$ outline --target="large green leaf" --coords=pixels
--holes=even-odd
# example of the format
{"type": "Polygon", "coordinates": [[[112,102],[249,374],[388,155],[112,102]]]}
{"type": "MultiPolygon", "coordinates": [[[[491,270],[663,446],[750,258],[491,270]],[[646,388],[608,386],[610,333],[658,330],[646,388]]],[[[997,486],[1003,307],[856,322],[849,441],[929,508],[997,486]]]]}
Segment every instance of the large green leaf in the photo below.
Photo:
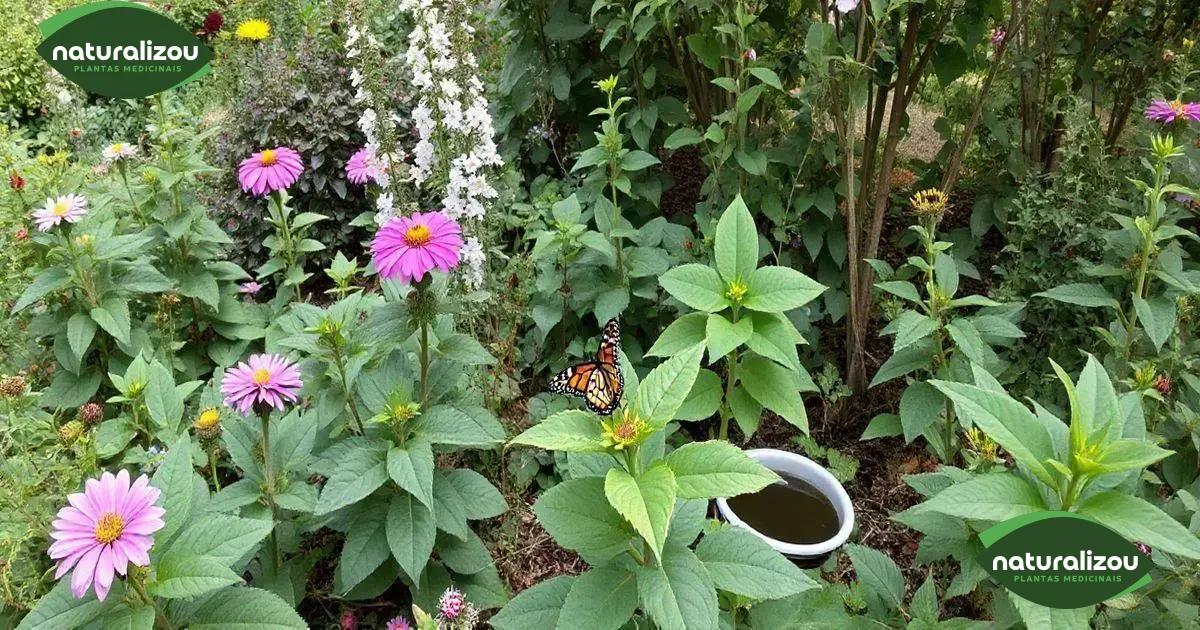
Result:
{"type": "Polygon", "coordinates": [[[616,630],[629,621],[637,607],[638,597],[635,575],[618,562],[601,567],[592,569],[577,577],[571,585],[563,603],[556,630],[616,630]]]}
{"type": "Polygon", "coordinates": [[[753,599],[763,600],[787,597],[808,589],[818,587],[817,583],[758,537],[741,528],[727,527],[710,534],[706,534],[696,549],[696,555],[703,563],[717,588],[753,599]]]}
{"type": "Polygon", "coordinates": [[[752,319],[742,318],[737,323],[733,323],[723,315],[714,313],[709,315],[705,334],[710,364],[715,362],[746,342],[752,334],[754,330],[752,319]]]}
{"type": "Polygon", "coordinates": [[[272,530],[272,521],[266,520],[243,518],[221,514],[209,514],[187,526],[164,553],[173,556],[196,556],[205,557],[219,562],[226,566],[230,566],[256,549],[272,530]]]}
{"type": "Polygon", "coordinates": [[[561,615],[565,601],[577,577],[569,575],[560,575],[527,589],[516,596],[488,622],[498,630],[555,630],[561,615]]]}
{"type": "Polygon", "coordinates": [[[758,237],[753,218],[739,194],[729,205],[722,214],[717,225],[714,248],[717,268],[722,280],[727,283],[738,281],[746,282],[754,271],[758,260],[758,237]]]}
{"type": "Polygon", "coordinates": [[[906,443],[910,443],[919,436],[932,424],[940,418],[946,407],[946,399],[933,386],[923,382],[917,382],[909,386],[902,395],[899,407],[899,414],[906,443]]]}
{"type": "Polygon", "coordinates": [[[739,448],[727,442],[714,440],[705,442],[693,442],[676,449],[667,459],[667,464],[674,474],[678,497],[702,499],[733,496],[755,492],[779,480],[779,476],[749,457],[739,448]]]}
{"type": "Polygon", "coordinates": [[[386,538],[393,556],[404,571],[415,583],[420,581],[420,577],[433,549],[437,532],[436,521],[430,509],[421,503],[412,494],[400,493],[392,497],[388,510],[386,522],[386,538]]]}
{"type": "Polygon", "coordinates": [[[225,589],[213,596],[193,614],[185,626],[190,630],[250,630],[305,630],[308,626],[289,604],[277,596],[267,591],[255,588],[238,587],[225,589]]]}
{"type": "Polygon", "coordinates": [[[433,484],[434,456],[430,444],[422,439],[412,439],[402,446],[394,444],[389,450],[387,456],[387,470],[390,478],[403,489],[413,495],[427,507],[433,508],[433,484]]]}
{"type": "Polygon", "coordinates": [[[604,491],[609,504],[628,521],[639,534],[649,543],[655,554],[661,557],[676,497],[676,486],[673,474],[667,464],[659,462],[635,477],[620,468],[611,468],[605,478],[604,491]]]}
{"type": "Polygon", "coordinates": [[[223,587],[242,583],[242,578],[218,560],[204,557],[169,554],[157,561],[154,581],[149,588],[150,594],[165,598],[189,598],[205,594],[223,587]]]}
{"type": "Polygon", "coordinates": [[[768,359],[753,355],[748,355],[742,359],[739,368],[739,382],[755,400],[804,432],[809,430],[806,410],[800,395],[801,383],[796,373],[768,359]]]}
{"type": "Polygon", "coordinates": [[[688,306],[700,311],[716,313],[727,307],[728,303],[724,295],[724,286],[716,270],[700,264],[690,263],[672,268],[660,278],[660,284],[668,293],[688,306]]]}
{"type": "Polygon", "coordinates": [[[704,350],[704,344],[698,344],[669,359],[650,372],[639,384],[634,404],[637,415],[653,427],[661,428],[671,421],[691,390],[700,369],[700,360],[704,350]]]}
{"type": "Polygon", "coordinates": [[[937,494],[919,507],[923,510],[936,512],[965,519],[1000,521],[1030,513],[1048,509],[1043,499],[1035,488],[1015,474],[1006,472],[981,475],[954,485],[937,494]]]}
{"type": "Polygon", "coordinates": [[[1160,296],[1143,299],[1134,295],[1133,303],[1143,328],[1154,345],[1157,352],[1160,350],[1175,328],[1176,322],[1176,301],[1172,298],[1160,296]]]}
{"type": "Polygon", "coordinates": [[[16,630],[72,630],[83,626],[94,619],[101,617],[121,604],[124,593],[124,583],[120,580],[115,578],[107,598],[103,601],[97,600],[93,592],[89,591],[83,598],[76,598],[72,593],[70,587],[70,579],[62,579],[48,593],[38,600],[33,609],[22,620],[16,630]]]}
{"type": "Polygon", "coordinates": [[[641,566],[637,568],[637,589],[645,611],[660,630],[717,630],[719,609],[714,583],[704,566],[690,548],[682,545],[671,545],[657,567],[641,566]]]}
{"type": "Polygon", "coordinates": [[[790,267],[768,266],[755,270],[749,279],[747,292],[742,304],[749,309],[762,312],[781,313],[801,307],[821,295],[828,288],[790,267]]]}
{"type": "Polygon", "coordinates": [[[188,520],[192,509],[196,476],[192,468],[190,436],[184,435],[170,448],[164,460],[155,473],[151,481],[152,485],[161,491],[160,504],[165,512],[163,519],[165,524],[155,535],[155,541],[164,544],[170,540],[188,520]]]}
{"type": "Polygon", "coordinates": [[[605,448],[601,431],[601,427],[594,414],[581,410],[565,410],[548,417],[511,440],[510,444],[522,444],[550,450],[569,452],[603,452],[605,448]]]}
{"type": "Polygon", "coordinates": [[[337,592],[340,594],[350,590],[365,580],[388,559],[391,553],[386,531],[387,516],[389,511],[389,505],[383,501],[374,497],[356,507],[353,525],[347,532],[338,563],[336,578],[337,592]]]}
{"type": "Polygon", "coordinates": [[[646,356],[669,357],[705,341],[708,315],[704,313],[690,313],[673,321],[659,336],[651,348],[646,352],[646,356]]]}
{"type": "Polygon", "coordinates": [[[1095,612],[1094,606],[1072,609],[1049,608],[1022,598],[1010,592],[1008,596],[1027,628],[1042,630],[1088,630],[1090,626],[1090,621],[1095,612]]]}
{"type": "Polygon", "coordinates": [[[480,448],[489,448],[504,442],[506,435],[505,431],[492,413],[482,407],[446,405],[437,405],[418,416],[414,425],[414,432],[433,444],[439,444],[480,448]]]}
{"type": "Polygon", "coordinates": [[[361,500],[369,495],[385,483],[388,479],[387,462],[388,442],[377,439],[365,441],[357,448],[348,451],[345,456],[337,461],[336,467],[321,492],[315,510],[316,515],[326,514],[361,500]]]}
{"type": "Polygon", "coordinates": [[[543,493],[534,505],[534,510],[540,523],[560,546],[577,551],[582,555],[602,562],[623,551],[634,534],[620,514],[608,504],[604,489],[604,477],[586,477],[561,482],[543,493]]]}
{"type": "Polygon", "coordinates": [[[1161,510],[1142,499],[1115,491],[1105,491],[1088,498],[1078,509],[1078,513],[1088,516],[1116,531],[1130,540],[1143,542],[1152,548],[1193,559],[1200,559],[1200,538],[1161,510]]]}
{"type": "Polygon", "coordinates": [[[962,383],[936,380],[929,382],[952,400],[958,413],[980,427],[990,437],[1004,448],[1023,466],[1048,486],[1055,487],[1055,480],[1044,463],[1056,455],[1051,437],[1042,424],[1024,405],[1005,394],[962,383]]]}
{"type": "Polygon", "coordinates": [[[903,608],[904,602],[905,584],[902,574],[894,561],[880,551],[856,544],[849,544],[846,548],[859,581],[870,596],[875,597],[890,610],[897,610],[903,608]]]}
{"type": "Polygon", "coordinates": [[[1104,287],[1098,284],[1072,283],[1057,286],[1043,292],[1035,293],[1033,297],[1044,297],[1058,301],[1082,306],[1119,308],[1119,304],[1104,287]]]}
{"type": "Polygon", "coordinates": [[[76,313],[69,318],[67,325],[67,336],[71,350],[77,357],[83,357],[94,338],[97,328],[96,324],[88,315],[81,313],[76,313]]]}

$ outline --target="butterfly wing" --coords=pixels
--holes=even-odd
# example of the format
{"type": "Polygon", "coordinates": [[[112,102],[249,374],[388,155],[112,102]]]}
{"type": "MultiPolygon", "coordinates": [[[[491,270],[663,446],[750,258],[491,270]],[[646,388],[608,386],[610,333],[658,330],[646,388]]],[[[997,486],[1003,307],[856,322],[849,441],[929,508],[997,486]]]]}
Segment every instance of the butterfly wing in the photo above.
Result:
{"type": "Polygon", "coordinates": [[[619,324],[615,318],[607,322],[601,336],[601,341],[596,360],[575,365],[563,371],[550,380],[548,387],[549,391],[583,398],[588,408],[595,413],[605,415],[613,413],[619,405],[623,391],[624,382],[619,366],[620,332],[619,324]]]}
{"type": "Polygon", "coordinates": [[[593,375],[598,371],[599,366],[595,361],[590,361],[567,368],[551,379],[548,385],[548,390],[554,393],[570,395],[585,398],[593,375]]]}

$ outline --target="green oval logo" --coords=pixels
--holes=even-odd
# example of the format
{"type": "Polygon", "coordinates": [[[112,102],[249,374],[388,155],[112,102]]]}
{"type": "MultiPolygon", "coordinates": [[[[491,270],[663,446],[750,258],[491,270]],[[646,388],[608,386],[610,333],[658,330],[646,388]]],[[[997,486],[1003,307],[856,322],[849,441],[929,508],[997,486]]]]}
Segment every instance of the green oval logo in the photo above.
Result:
{"type": "Polygon", "coordinates": [[[179,24],[143,5],[115,0],[77,6],[52,16],[39,25],[44,38],[37,50],[40,56],[65,77],[88,92],[116,98],[138,98],[152,95],[199,78],[209,71],[212,52],[203,42],[179,24]]]}
{"type": "Polygon", "coordinates": [[[1141,587],[1150,582],[1151,559],[1132,543],[1104,525],[1080,515],[1066,512],[1037,512],[999,523],[979,535],[985,547],[978,560],[995,580],[1019,596],[1047,607],[1068,609],[1090,606],[1141,587]]]}

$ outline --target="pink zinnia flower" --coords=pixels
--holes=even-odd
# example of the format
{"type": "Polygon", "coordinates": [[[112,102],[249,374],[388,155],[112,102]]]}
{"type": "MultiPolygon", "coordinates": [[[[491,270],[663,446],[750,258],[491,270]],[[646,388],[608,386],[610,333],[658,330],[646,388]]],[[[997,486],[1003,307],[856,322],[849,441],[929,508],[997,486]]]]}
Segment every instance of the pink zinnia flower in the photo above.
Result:
{"type": "Polygon", "coordinates": [[[34,211],[32,215],[39,231],[45,232],[65,221],[69,223],[74,223],[87,214],[87,199],[81,195],[69,194],[55,198],[47,198],[43,207],[34,211]]]}
{"type": "Polygon", "coordinates": [[[440,614],[443,618],[452,620],[457,618],[463,611],[466,606],[465,596],[459,591],[452,587],[447,589],[440,597],[438,604],[440,614]]]}
{"type": "Polygon", "coordinates": [[[239,285],[239,293],[251,295],[256,295],[263,287],[263,285],[256,281],[248,281],[239,285]]]}
{"type": "Polygon", "coordinates": [[[220,389],[225,396],[224,403],[246,414],[255,404],[264,403],[281,411],[284,407],[284,401],[293,402],[297,400],[297,392],[302,386],[299,369],[281,356],[273,354],[257,354],[226,372],[220,389]]]}
{"type": "Polygon", "coordinates": [[[346,165],[346,173],[348,181],[355,184],[363,184],[369,181],[373,182],[377,180],[377,169],[374,151],[368,147],[363,147],[353,154],[346,165]]]}
{"type": "Polygon", "coordinates": [[[238,171],[239,182],[244,192],[250,192],[256,196],[263,196],[268,193],[287,188],[296,182],[303,169],[300,154],[288,147],[277,147],[273,149],[265,149],[252,155],[241,162],[238,171]]]}
{"type": "Polygon", "coordinates": [[[459,251],[463,244],[460,225],[439,212],[415,213],[408,217],[393,218],[379,230],[371,244],[372,260],[380,276],[386,279],[398,278],[405,283],[420,281],[428,272],[436,267],[444,272],[448,272],[460,263],[459,251]]]}
{"type": "Polygon", "coordinates": [[[1183,103],[1180,99],[1169,101],[1161,99],[1154,99],[1146,109],[1145,115],[1147,119],[1164,123],[1169,123],[1187,118],[1196,121],[1200,121],[1200,102],[1183,103]]]}
{"type": "Polygon", "coordinates": [[[154,533],[164,526],[164,509],[154,505],[160,494],[159,489],[149,485],[149,478],[143,474],[131,484],[129,473],[122,469],[116,476],[105,471],[100,478],[87,480],[84,492],[71,494],[67,498],[69,505],[62,508],[53,522],[51,536],[55,541],[48,550],[49,556],[58,561],[55,578],[59,579],[74,567],[70,588],[76,598],[82,598],[93,584],[97,599],[104,600],[109,592],[115,574],[125,575],[130,563],[136,566],[147,566],[154,533]]]}
{"type": "Polygon", "coordinates": [[[385,630],[412,630],[412,627],[404,617],[398,616],[387,622],[385,630]]]}

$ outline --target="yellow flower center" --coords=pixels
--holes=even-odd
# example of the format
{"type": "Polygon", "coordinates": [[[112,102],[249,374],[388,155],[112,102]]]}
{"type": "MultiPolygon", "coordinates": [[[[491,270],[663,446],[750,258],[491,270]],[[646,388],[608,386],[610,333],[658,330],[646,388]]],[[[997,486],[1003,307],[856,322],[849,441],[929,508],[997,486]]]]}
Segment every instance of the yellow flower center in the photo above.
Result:
{"type": "Polygon", "coordinates": [[[429,243],[431,239],[431,233],[428,227],[422,224],[414,224],[405,232],[404,239],[405,243],[410,247],[418,247],[423,246],[429,243]]]}
{"type": "Polygon", "coordinates": [[[58,217],[62,217],[66,215],[69,211],[70,207],[68,203],[64,201],[57,201],[54,206],[52,211],[54,215],[58,217]]]}
{"type": "Polygon", "coordinates": [[[208,408],[201,413],[195,423],[195,426],[199,429],[206,430],[211,429],[219,424],[220,416],[219,411],[215,408],[208,408]]]}
{"type": "Polygon", "coordinates": [[[113,153],[121,153],[124,149],[124,143],[116,143],[110,146],[113,153]]]}
{"type": "Polygon", "coordinates": [[[110,544],[119,538],[123,532],[126,525],[122,517],[115,513],[109,512],[103,514],[96,524],[95,531],[95,536],[97,541],[103,544],[110,544]]]}
{"type": "Polygon", "coordinates": [[[256,385],[266,385],[270,380],[270,372],[266,369],[258,369],[253,376],[253,383],[256,385]]]}
{"type": "Polygon", "coordinates": [[[277,159],[276,152],[271,149],[265,149],[260,154],[260,162],[263,167],[271,166],[277,163],[277,159]]]}
{"type": "Polygon", "coordinates": [[[740,280],[736,280],[728,284],[725,296],[729,301],[736,304],[740,304],[745,297],[748,291],[748,285],[740,280]]]}
{"type": "Polygon", "coordinates": [[[1176,116],[1183,116],[1185,112],[1185,105],[1181,100],[1177,99],[1170,102],[1169,105],[1172,110],[1176,116]]]}

